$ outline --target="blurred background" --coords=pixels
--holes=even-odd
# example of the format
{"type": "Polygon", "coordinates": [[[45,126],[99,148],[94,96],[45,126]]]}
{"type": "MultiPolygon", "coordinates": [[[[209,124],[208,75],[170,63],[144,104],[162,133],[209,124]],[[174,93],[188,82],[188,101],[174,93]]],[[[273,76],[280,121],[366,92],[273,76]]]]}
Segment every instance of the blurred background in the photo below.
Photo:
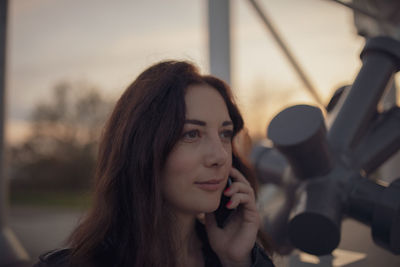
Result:
{"type": "MultiPolygon", "coordinates": [[[[81,1],[59,0],[11,0],[8,7],[7,40],[5,170],[10,186],[9,224],[33,260],[47,250],[60,247],[90,203],[90,186],[98,139],[103,124],[117,99],[138,74],[151,64],[164,59],[176,59],[193,61],[203,73],[209,73],[208,0],[171,0],[123,1],[89,0],[81,1]]],[[[352,83],[361,65],[359,55],[366,41],[358,35],[354,23],[353,11],[331,1],[317,0],[264,0],[259,2],[309,78],[321,100],[319,103],[301,82],[272,36],[265,27],[248,1],[232,0],[230,4],[231,48],[231,64],[230,83],[235,93],[250,135],[255,141],[265,137],[266,128],[271,119],[283,108],[296,104],[326,105],[337,88],[352,83]]]]}

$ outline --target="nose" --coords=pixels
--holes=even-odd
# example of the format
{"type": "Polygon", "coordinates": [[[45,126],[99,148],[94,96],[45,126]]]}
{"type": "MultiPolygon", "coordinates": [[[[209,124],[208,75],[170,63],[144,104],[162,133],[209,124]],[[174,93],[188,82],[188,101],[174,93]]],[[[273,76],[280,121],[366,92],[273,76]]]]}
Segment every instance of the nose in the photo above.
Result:
{"type": "Polygon", "coordinates": [[[217,138],[209,138],[205,155],[205,163],[207,167],[215,167],[222,166],[226,163],[229,156],[231,156],[230,153],[230,149],[228,152],[228,145],[222,142],[220,138],[216,137],[217,138]]]}

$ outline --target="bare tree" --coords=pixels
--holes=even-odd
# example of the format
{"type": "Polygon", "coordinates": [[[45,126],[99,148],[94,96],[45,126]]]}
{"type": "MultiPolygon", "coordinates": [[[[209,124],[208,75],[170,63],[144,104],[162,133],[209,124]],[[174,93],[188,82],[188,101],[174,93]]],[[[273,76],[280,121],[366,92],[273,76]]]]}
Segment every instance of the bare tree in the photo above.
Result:
{"type": "Polygon", "coordinates": [[[111,109],[112,102],[101,95],[99,89],[83,84],[73,84],[66,82],[61,82],[54,87],[52,98],[47,102],[40,103],[34,108],[31,119],[31,131],[29,137],[23,143],[9,147],[9,154],[11,185],[14,190],[31,190],[80,191],[89,188],[95,162],[98,139],[103,125],[111,109]]]}

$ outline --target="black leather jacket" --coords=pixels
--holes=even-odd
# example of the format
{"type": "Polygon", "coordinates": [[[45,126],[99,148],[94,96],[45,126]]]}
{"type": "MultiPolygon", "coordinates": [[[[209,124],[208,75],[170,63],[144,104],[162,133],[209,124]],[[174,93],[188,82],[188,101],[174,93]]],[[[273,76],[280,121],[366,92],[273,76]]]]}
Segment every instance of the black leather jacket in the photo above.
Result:
{"type": "MultiPolygon", "coordinates": [[[[39,261],[32,267],[71,267],[69,261],[70,249],[66,248],[51,251],[44,254],[39,257],[39,261]]],[[[198,234],[203,243],[202,251],[205,262],[205,267],[222,267],[219,259],[216,254],[212,249],[208,241],[207,235],[205,231],[204,227],[201,223],[197,223],[196,228],[198,234]]],[[[252,263],[251,267],[274,267],[274,266],[271,260],[266,254],[262,248],[256,243],[252,250],[252,263]]],[[[110,248],[104,250],[104,254],[103,252],[96,261],[95,266],[98,267],[117,267],[114,262],[115,257],[113,256],[112,249],[110,249],[111,244],[107,244],[104,248],[110,248]]]]}

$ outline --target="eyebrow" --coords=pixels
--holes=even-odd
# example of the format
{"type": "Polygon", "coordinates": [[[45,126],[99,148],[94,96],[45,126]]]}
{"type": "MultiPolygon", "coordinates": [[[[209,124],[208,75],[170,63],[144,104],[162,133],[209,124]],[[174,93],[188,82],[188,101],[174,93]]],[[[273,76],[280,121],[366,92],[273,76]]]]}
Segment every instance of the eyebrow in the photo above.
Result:
{"type": "MultiPolygon", "coordinates": [[[[191,124],[193,124],[201,126],[205,126],[207,125],[206,122],[200,120],[192,119],[187,119],[183,122],[186,124],[186,123],[191,124]]],[[[228,126],[233,125],[232,121],[224,121],[222,124],[222,126],[228,126]]]]}

